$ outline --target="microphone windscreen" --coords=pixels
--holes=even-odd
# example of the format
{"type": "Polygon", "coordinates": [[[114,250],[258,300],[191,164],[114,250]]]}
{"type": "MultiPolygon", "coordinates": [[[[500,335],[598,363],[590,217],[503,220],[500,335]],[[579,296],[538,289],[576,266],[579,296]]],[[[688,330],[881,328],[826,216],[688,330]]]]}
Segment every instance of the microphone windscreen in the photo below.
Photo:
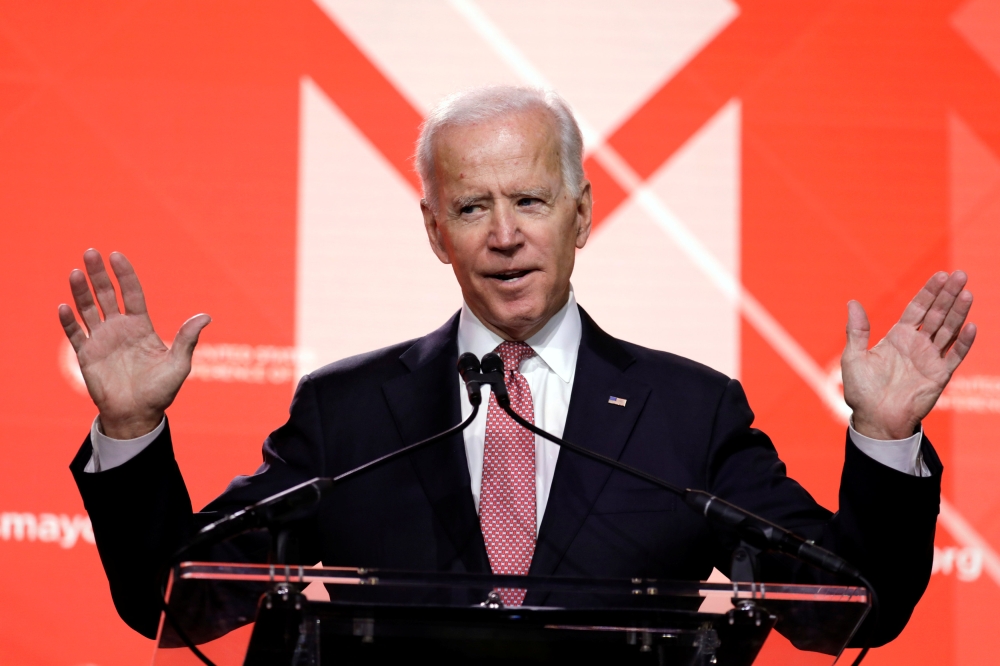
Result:
{"type": "Polygon", "coordinates": [[[504,373],[504,368],[503,361],[499,355],[493,352],[490,352],[483,356],[481,367],[484,373],[491,373],[496,372],[502,374],[504,373]]]}
{"type": "Polygon", "coordinates": [[[466,382],[469,376],[480,371],[480,361],[473,353],[467,352],[462,354],[458,360],[457,367],[459,373],[466,382]]]}

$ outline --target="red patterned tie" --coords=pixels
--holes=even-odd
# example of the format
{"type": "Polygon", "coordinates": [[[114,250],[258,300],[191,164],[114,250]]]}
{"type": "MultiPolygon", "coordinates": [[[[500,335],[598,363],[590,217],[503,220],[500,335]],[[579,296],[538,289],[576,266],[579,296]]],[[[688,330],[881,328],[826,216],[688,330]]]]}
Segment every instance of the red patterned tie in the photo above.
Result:
{"type": "MultiPolygon", "coordinates": [[[[491,392],[488,408],[480,505],[481,526],[493,574],[527,575],[535,547],[536,533],[536,495],[534,435],[511,419],[500,407],[491,392]]],[[[505,380],[513,410],[526,420],[534,424],[534,413],[531,392],[527,380],[519,371],[521,361],[535,354],[526,343],[504,341],[494,351],[504,360],[505,380]]],[[[505,606],[519,606],[527,593],[524,589],[499,589],[499,593],[505,606]]]]}

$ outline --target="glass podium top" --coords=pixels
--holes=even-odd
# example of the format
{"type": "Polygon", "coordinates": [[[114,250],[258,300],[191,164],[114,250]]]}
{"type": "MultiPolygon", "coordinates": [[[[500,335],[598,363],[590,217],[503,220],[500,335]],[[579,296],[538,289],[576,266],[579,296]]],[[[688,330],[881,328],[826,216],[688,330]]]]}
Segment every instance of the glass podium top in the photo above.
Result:
{"type": "Polygon", "coordinates": [[[870,609],[869,595],[864,587],[671,581],[639,578],[603,579],[396,571],[342,567],[186,562],[174,569],[168,588],[168,611],[162,619],[153,666],[203,664],[184,644],[183,633],[218,666],[268,664],[385,663],[425,656],[440,664],[535,663],[738,664],[766,663],[770,653],[803,650],[794,663],[811,664],[849,663],[843,650],[870,609]],[[504,607],[499,590],[524,590],[523,605],[504,607]]]}

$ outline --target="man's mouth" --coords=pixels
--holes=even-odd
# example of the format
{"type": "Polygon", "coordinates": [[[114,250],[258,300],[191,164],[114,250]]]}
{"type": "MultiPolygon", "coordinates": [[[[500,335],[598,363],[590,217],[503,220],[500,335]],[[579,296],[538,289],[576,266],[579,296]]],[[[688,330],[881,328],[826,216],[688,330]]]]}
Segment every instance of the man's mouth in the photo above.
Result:
{"type": "Polygon", "coordinates": [[[500,272],[488,275],[489,278],[499,280],[506,283],[514,282],[533,272],[533,270],[530,269],[526,270],[516,270],[500,272]]]}

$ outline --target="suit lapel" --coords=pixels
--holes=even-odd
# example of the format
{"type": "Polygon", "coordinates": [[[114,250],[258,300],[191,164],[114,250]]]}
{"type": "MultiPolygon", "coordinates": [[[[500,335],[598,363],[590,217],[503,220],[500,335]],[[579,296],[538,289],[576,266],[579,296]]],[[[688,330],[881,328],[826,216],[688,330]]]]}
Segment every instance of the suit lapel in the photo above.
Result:
{"type": "MultiPolygon", "coordinates": [[[[614,459],[619,458],[649,394],[649,386],[628,377],[624,371],[635,360],[619,342],[602,331],[581,308],[582,335],[574,383],[564,434],[566,440],[614,459]],[[624,407],[608,403],[611,396],[627,399],[624,407]]],[[[532,575],[552,575],[560,564],[613,470],[563,449],[559,455],[548,502],[539,533],[530,571],[532,575]]],[[[537,603],[542,599],[529,599],[537,603]]]]}
{"type": "MultiPolygon", "coordinates": [[[[440,329],[416,341],[399,359],[411,372],[386,382],[383,386],[383,392],[404,445],[412,444],[453,426],[461,420],[456,365],[458,314],[440,329]]],[[[410,461],[444,533],[468,572],[489,572],[489,565],[471,491],[470,479],[462,434],[457,435],[411,454],[410,461]]],[[[451,549],[438,549],[445,552],[451,549]]]]}

